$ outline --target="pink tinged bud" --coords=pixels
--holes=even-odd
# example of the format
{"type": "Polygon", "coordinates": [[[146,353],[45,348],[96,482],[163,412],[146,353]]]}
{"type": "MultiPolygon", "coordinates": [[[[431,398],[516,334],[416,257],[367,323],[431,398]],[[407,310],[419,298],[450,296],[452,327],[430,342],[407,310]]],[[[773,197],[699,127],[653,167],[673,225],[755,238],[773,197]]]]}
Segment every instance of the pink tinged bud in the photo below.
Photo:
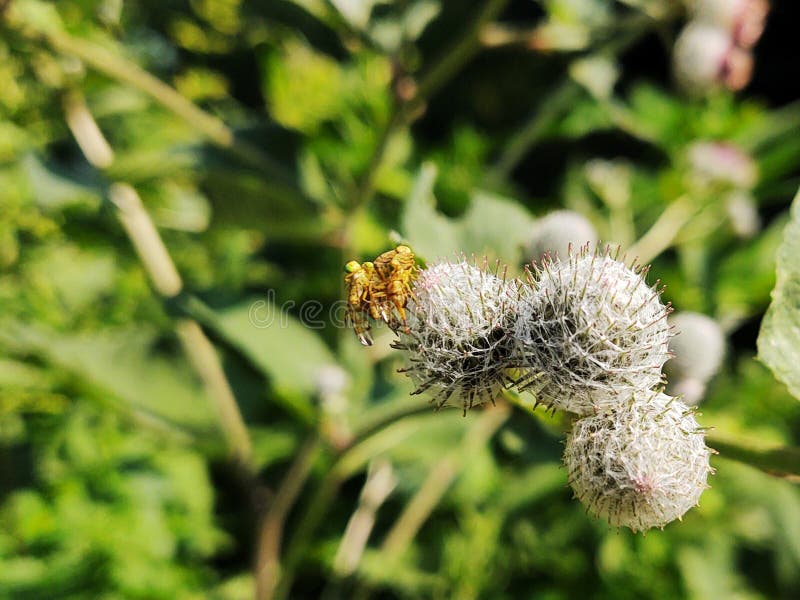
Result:
{"type": "Polygon", "coordinates": [[[710,450],[705,444],[703,432],[691,411],[681,402],[666,395],[639,391],[630,396],[611,411],[579,419],[574,424],[565,446],[564,461],[569,473],[569,482],[576,496],[592,515],[607,519],[612,526],[641,531],[654,527],[661,527],[681,517],[698,502],[702,493],[707,487],[707,476],[713,472],[709,463],[710,450]]]}
{"type": "Polygon", "coordinates": [[[754,199],[750,194],[740,191],[734,191],[726,198],[726,209],[730,224],[734,234],[743,239],[749,239],[756,235],[760,229],[762,224],[754,199]]]}
{"type": "Polygon", "coordinates": [[[702,95],[720,87],[725,87],[734,91],[744,88],[750,80],[753,67],[753,59],[751,53],[736,46],[730,34],[724,30],[714,26],[699,22],[691,22],[684,29],[676,41],[673,57],[673,65],[676,79],[679,85],[689,93],[697,95],[702,95]]]}
{"type": "Polygon", "coordinates": [[[559,261],[547,260],[537,267],[535,283],[520,288],[513,334],[516,345],[515,354],[522,374],[518,383],[521,390],[531,392],[539,404],[583,415],[614,407],[632,390],[648,390],[662,383],[662,367],[669,357],[668,342],[670,334],[667,319],[670,309],[661,303],[657,286],[649,287],[644,278],[646,269],[630,267],[610,256],[584,251],[559,261]]]}
{"type": "Polygon", "coordinates": [[[691,11],[695,19],[720,28],[730,33],[735,44],[740,47],[746,49],[752,48],[756,44],[763,32],[770,7],[768,0],[696,0],[691,11]]]}
{"type": "Polygon", "coordinates": [[[700,141],[692,144],[688,150],[688,159],[693,172],[702,183],[716,183],[727,184],[737,188],[748,189],[754,186],[758,179],[757,168],[752,158],[732,144],[717,142],[700,141]]]}

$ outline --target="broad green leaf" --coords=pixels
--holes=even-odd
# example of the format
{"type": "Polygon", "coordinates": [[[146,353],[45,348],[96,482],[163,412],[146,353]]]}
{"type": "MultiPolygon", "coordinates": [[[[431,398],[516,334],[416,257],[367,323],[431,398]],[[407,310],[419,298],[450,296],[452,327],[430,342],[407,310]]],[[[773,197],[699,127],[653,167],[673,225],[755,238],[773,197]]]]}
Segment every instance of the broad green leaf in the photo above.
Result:
{"type": "Polygon", "coordinates": [[[345,82],[342,71],[336,61],[298,41],[292,41],[285,44],[280,54],[269,57],[264,64],[266,87],[264,91],[271,114],[275,120],[287,127],[310,133],[315,133],[323,121],[337,116],[342,107],[345,82]]]}
{"type": "Polygon", "coordinates": [[[518,264],[523,247],[529,242],[533,229],[534,220],[521,205],[508,199],[477,190],[473,195],[467,211],[459,224],[461,244],[459,250],[468,254],[485,255],[491,258],[498,258],[507,263],[518,264]]]}
{"type": "Polygon", "coordinates": [[[456,252],[460,250],[458,228],[448,219],[436,210],[433,194],[433,188],[437,173],[436,167],[430,163],[426,163],[421,168],[416,180],[411,194],[406,203],[402,219],[402,230],[406,239],[417,254],[429,262],[439,258],[452,256],[456,252]]]}
{"type": "Polygon", "coordinates": [[[759,358],[767,364],[779,380],[786,384],[793,395],[800,400],[800,259],[800,192],[793,201],[790,221],[785,230],[783,242],[778,252],[777,263],[777,282],[772,294],[772,301],[763,321],[758,340],[759,358]]]}
{"type": "Polygon", "coordinates": [[[299,308],[302,321],[288,314],[288,307],[277,307],[271,298],[250,300],[216,312],[217,318],[214,325],[218,333],[245,355],[255,367],[268,377],[278,391],[291,397],[295,404],[294,408],[307,415],[312,411],[309,399],[317,390],[318,379],[322,368],[336,363],[334,356],[315,331],[332,325],[328,316],[322,309],[322,305],[307,304],[299,308]]]}
{"type": "Polygon", "coordinates": [[[36,203],[44,209],[49,210],[59,210],[65,207],[75,205],[81,205],[93,208],[99,206],[100,200],[99,188],[95,185],[90,185],[76,180],[65,173],[58,172],[42,163],[34,154],[29,154],[23,160],[23,167],[28,177],[30,186],[36,203]]]}
{"type": "Polygon", "coordinates": [[[131,408],[143,410],[176,423],[197,428],[213,427],[215,417],[211,403],[200,384],[183,361],[159,355],[154,351],[155,335],[144,329],[121,329],[71,335],[55,333],[32,327],[19,326],[4,328],[9,340],[17,349],[41,356],[47,361],[78,376],[84,381],[99,388],[98,392],[108,392],[131,408]]]}

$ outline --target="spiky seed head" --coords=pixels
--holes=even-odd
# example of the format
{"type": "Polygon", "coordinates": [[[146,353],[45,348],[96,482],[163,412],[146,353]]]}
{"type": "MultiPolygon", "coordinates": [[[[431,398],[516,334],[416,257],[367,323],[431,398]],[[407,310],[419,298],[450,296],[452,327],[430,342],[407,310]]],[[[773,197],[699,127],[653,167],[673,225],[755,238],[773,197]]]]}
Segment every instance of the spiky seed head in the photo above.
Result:
{"type": "Polygon", "coordinates": [[[658,393],[636,392],[612,411],[580,419],[575,422],[566,442],[564,461],[569,473],[570,484],[576,496],[593,516],[605,518],[614,527],[628,527],[634,531],[642,531],[654,527],[661,527],[683,516],[689,509],[697,504],[702,493],[707,487],[707,477],[713,471],[709,463],[710,449],[706,446],[703,432],[690,409],[674,398],[658,393]]]}
{"type": "Polygon", "coordinates": [[[643,269],[630,267],[608,254],[585,250],[565,261],[546,260],[537,269],[537,280],[520,289],[513,334],[515,342],[515,358],[523,374],[519,382],[520,389],[532,391],[537,402],[549,407],[584,415],[613,406],[631,390],[648,390],[662,383],[661,368],[668,358],[668,343],[670,332],[667,319],[670,309],[661,303],[657,286],[650,287],[645,281],[643,269]]]}
{"type": "Polygon", "coordinates": [[[516,284],[505,280],[504,272],[497,266],[491,268],[485,263],[475,264],[462,260],[440,262],[421,270],[413,289],[414,294],[408,305],[408,328],[399,330],[395,347],[407,353],[408,366],[404,370],[418,386],[414,393],[431,392],[433,403],[440,407],[452,403],[467,409],[487,401],[493,401],[505,384],[511,343],[509,330],[516,298],[516,284]]]}
{"type": "Polygon", "coordinates": [[[688,311],[674,314],[669,321],[675,334],[668,343],[673,356],[666,364],[664,370],[670,384],[669,390],[678,393],[674,386],[687,379],[692,379],[704,384],[716,374],[721,365],[725,350],[725,337],[718,323],[714,319],[702,314],[688,311]]]}
{"type": "Polygon", "coordinates": [[[736,91],[745,87],[749,82],[752,74],[753,58],[750,52],[737,46],[728,32],[716,26],[693,20],[686,26],[676,40],[673,56],[673,66],[677,83],[688,93],[700,96],[721,87],[736,91]]]}
{"type": "Polygon", "coordinates": [[[539,261],[546,254],[568,258],[570,248],[579,249],[587,244],[594,246],[598,241],[598,235],[591,222],[579,213],[567,210],[558,210],[550,213],[535,223],[530,241],[527,250],[528,256],[533,260],[539,261]]]}
{"type": "Polygon", "coordinates": [[[735,43],[742,48],[753,48],[763,32],[770,7],[768,0],[690,0],[690,13],[694,19],[723,29],[731,34],[735,43]]]}

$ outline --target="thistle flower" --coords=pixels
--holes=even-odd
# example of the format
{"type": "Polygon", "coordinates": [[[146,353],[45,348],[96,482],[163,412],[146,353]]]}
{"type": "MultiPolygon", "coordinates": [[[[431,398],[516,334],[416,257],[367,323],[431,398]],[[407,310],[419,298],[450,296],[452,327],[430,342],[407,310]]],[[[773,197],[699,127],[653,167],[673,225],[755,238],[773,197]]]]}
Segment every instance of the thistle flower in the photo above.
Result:
{"type": "Polygon", "coordinates": [[[523,373],[519,382],[520,389],[532,391],[538,404],[583,415],[613,406],[631,390],[648,390],[662,383],[661,369],[668,356],[669,327],[666,318],[671,309],[661,303],[658,290],[645,282],[646,269],[629,267],[607,254],[589,253],[585,248],[581,253],[561,262],[546,259],[537,270],[538,280],[521,288],[513,334],[516,343],[515,358],[523,373]]]}
{"type": "Polygon", "coordinates": [[[753,66],[753,57],[748,51],[738,47],[729,33],[715,26],[697,21],[689,23],[683,30],[676,41],[673,56],[673,63],[676,79],[679,85],[690,94],[701,95],[720,87],[725,87],[736,92],[743,88],[750,82],[753,66]]]}
{"type": "Polygon", "coordinates": [[[611,525],[617,527],[625,526],[635,531],[658,527],[680,518],[699,501],[700,496],[707,487],[707,476],[713,471],[709,463],[710,450],[705,444],[703,432],[691,411],[679,401],[664,394],[651,394],[636,392],[612,411],[576,420],[567,439],[564,460],[569,473],[569,481],[575,495],[593,516],[607,518],[611,525]]]}
{"type": "Polygon", "coordinates": [[[535,223],[530,242],[527,249],[527,254],[534,260],[540,260],[546,253],[563,257],[568,257],[570,247],[578,248],[587,244],[594,245],[598,242],[598,235],[590,221],[577,212],[566,210],[560,210],[552,212],[535,223]]]}
{"type": "Polygon", "coordinates": [[[736,44],[743,48],[753,48],[763,32],[770,7],[768,0],[692,0],[690,8],[691,13],[695,19],[717,26],[729,32],[736,44]]]}
{"type": "Polygon", "coordinates": [[[505,274],[496,267],[492,273],[486,263],[478,266],[463,259],[456,262],[440,262],[421,271],[414,287],[414,296],[408,304],[408,328],[398,330],[398,339],[392,346],[408,353],[409,366],[401,371],[407,373],[417,386],[415,394],[432,391],[432,401],[440,408],[452,400],[467,409],[486,401],[492,401],[506,384],[510,345],[509,325],[512,320],[516,294],[516,283],[505,281],[505,274]]]}
{"type": "Polygon", "coordinates": [[[719,325],[707,315],[691,312],[681,312],[671,318],[670,323],[677,332],[670,340],[669,347],[674,357],[666,363],[664,370],[670,382],[667,389],[672,393],[684,395],[684,401],[688,404],[695,404],[701,399],[705,389],[705,385],[719,370],[725,352],[725,337],[719,325]]]}

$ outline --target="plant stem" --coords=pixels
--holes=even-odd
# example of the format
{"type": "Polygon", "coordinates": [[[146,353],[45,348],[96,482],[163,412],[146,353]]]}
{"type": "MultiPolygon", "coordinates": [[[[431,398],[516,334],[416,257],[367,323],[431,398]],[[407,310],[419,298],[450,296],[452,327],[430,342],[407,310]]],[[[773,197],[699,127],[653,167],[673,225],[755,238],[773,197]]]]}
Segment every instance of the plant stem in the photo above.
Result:
{"type": "Polygon", "coordinates": [[[696,200],[688,196],[682,196],[669,205],[650,228],[626,253],[630,256],[637,257],[642,264],[648,263],[670,247],[680,232],[702,208],[696,200]]]}
{"type": "Polygon", "coordinates": [[[334,499],[341,484],[349,477],[360,470],[374,457],[389,450],[404,441],[417,430],[417,424],[410,419],[402,419],[394,421],[354,442],[339,455],[320,483],[303,511],[285,554],[280,580],[275,589],[274,598],[281,600],[289,597],[296,572],[311,537],[324,518],[327,508],[334,499]]]}
{"type": "MultiPolygon", "coordinates": [[[[369,201],[374,190],[375,180],[384,160],[386,151],[392,137],[397,130],[409,124],[416,116],[427,100],[431,97],[457,73],[481,48],[479,37],[482,27],[496,17],[507,4],[509,0],[489,0],[480,12],[475,16],[463,35],[428,68],[424,71],[417,85],[413,96],[408,100],[400,101],[393,110],[379,136],[378,141],[367,168],[358,185],[351,206],[351,213],[369,201]]],[[[349,246],[349,232],[345,232],[345,249],[349,246]]]]}
{"type": "Polygon", "coordinates": [[[731,459],[754,467],[776,476],[788,478],[800,482],[800,447],[759,448],[728,439],[708,434],[707,439],[708,444],[719,452],[720,457],[731,459]]]}
{"type": "Polygon", "coordinates": [[[278,186],[298,198],[303,198],[303,193],[296,189],[285,169],[258,147],[236,137],[233,131],[224,121],[200,108],[173,88],[127,59],[112,52],[100,45],[71,35],[58,29],[44,27],[18,11],[13,11],[5,20],[28,38],[43,41],[57,52],[74,56],[93,69],[111,78],[124,83],[142,92],[159,104],[185,121],[193,128],[215,144],[226,149],[250,165],[269,174],[280,181],[278,186]]]}
{"type": "Polygon", "coordinates": [[[540,104],[525,124],[514,134],[506,145],[500,156],[487,173],[487,179],[491,182],[500,181],[508,177],[532,146],[539,142],[547,132],[548,128],[557,120],[581,92],[580,86],[571,80],[567,79],[554,89],[540,104]]]}
{"type": "Polygon", "coordinates": [[[295,457],[261,523],[256,561],[254,566],[256,586],[256,600],[266,600],[272,597],[280,577],[280,546],[286,519],[310,473],[311,469],[321,449],[321,442],[319,436],[315,435],[306,442],[295,457]]]}
{"type": "Polygon", "coordinates": [[[471,24],[467,26],[464,35],[445,51],[439,57],[430,68],[425,71],[418,84],[416,93],[408,108],[411,113],[434,94],[462,68],[481,49],[480,34],[484,26],[500,14],[509,0],[489,0],[480,12],[475,15],[471,24]]]}
{"type": "MultiPolygon", "coordinates": [[[[213,346],[196,321],[185,318],[176,324],[176,332],[189,361],[199,376],[215,406],[229,449],[239,464],[249,473],[252,469],[252,449],[248,433],[232,390],[213,346]]],[[[134,247],[156,291],[165,299],[175,298],[181,291],[183,286],[181,278],[152,220],[144,207],[136,190],[127,183],[117,182],[109,187],[109,199],[116,209],[117,216],[134,247]]],[[[98,126],[81,95],[77,93],[67,94],[64,100],[64,107],[67,123],[87,161],[100,171],[113,164],[114,153],[98,126]]]]}
{"type": "Polygon", "coordinates": [[[495,408],[486,410],[472,425],[463,438],[461,445],[447,456],[434,465],[423,483],[385,537],[381,550],[391,559],[401,556],[405,551],[434,509],[441,501],[460,471],[465,467],[471,456],[479,449],[483,447],[508,419],[511,414],[510,406],[504,402],[498,404],[495,408]]]}

